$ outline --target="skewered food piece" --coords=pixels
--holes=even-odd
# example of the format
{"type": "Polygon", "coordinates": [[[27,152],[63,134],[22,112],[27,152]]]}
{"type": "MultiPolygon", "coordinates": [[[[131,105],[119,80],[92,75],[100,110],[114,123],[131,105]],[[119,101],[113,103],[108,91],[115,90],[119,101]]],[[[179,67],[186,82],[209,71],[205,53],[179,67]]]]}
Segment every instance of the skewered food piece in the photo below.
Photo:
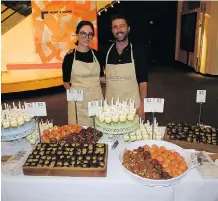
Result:
{"type": "Polygon", "coordinates": [[[121,123],[128,121],[132,121],[135,119],[136,113],[135,102],[130,99],[131,100],[124,101],[120,101],[119,98],[115,101],[112,97],[111,103],[107,103],[109,102],[107,100],[101,101],[101,103],[99,109],[99,114],[97,117],[98,121],[102,123],[103,122],[108,123],[106,124],[115,123],[121,123]]]}

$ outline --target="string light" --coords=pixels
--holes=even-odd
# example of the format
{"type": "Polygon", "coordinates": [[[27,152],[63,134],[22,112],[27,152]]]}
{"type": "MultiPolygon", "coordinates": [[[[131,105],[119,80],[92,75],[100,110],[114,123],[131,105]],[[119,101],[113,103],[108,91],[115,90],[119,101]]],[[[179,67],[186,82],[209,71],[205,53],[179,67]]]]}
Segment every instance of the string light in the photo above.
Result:
{"type": "Polygon", "coordinates": [[[115,3],[120,3],[120,1],[119,0],[117,1],[113,1],[109,4],[105,6],[105,8],[100,9],[97,14],[100,16],[101,16],[101,12],[105,11],[106,13],[107,11],[107,9],[111,7],[113,8],[115,3]]]}

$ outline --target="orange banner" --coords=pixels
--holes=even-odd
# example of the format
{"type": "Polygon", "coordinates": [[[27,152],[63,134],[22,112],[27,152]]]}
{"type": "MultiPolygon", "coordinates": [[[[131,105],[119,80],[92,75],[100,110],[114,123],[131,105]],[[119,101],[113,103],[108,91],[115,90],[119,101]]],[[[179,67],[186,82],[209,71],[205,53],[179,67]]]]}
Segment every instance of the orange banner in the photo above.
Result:
{"type": "Polygon", "coordinates": [[[64,57],[66,53],[69,49],[75,48],[76,36],[76,27],[78,23],[82,20],[86,20],[90,21],[94,24],[95,30],[95,36],[91,45],[92,48],[97,49],[97,17],[96,2],[88,0],[66,1],[55,1],[57,0],[44,1],[32,0],[32,5],[33,21],[35,41],[37,57],[37,63],[58,63],[62,62],[64,57]]]}

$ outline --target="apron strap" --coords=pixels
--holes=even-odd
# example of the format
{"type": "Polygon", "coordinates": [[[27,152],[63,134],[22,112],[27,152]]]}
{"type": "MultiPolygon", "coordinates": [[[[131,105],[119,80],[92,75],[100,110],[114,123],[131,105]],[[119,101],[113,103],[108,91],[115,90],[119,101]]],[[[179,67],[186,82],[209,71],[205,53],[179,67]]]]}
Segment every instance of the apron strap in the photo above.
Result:
{"type": "Polygon", "coordinates": [[[93,62],[97,62],[98,61],[92,49],[93,48],[90,48],[93,56],[93,62]]]}
{"type": "Polygon", "coordinates": [[[133,62],[134,61],[133,57],[133,53],[132,44],[130,42],[131,52],[131,61],[133,62]]]}
{"type": "Polygon", "coordinates": [[[77,60],[76,59],[76,49],[74,49],[74,60],[73,61],[77,60]]]}
{"type": "MultiPolygon", "coordinates": [[[[93,56],[93,62],[97,62],[97,59],[92,49],[90,48],[91,51],[93,56]]],[[[74,53],[74,62],[76,59],[76,49],[73,50],[75,50],[74,53]]]]}
{"type": "Polygon", "coordinates": [[[114,44],[114,42],[111,47],[109,49],[106,56],[106,62],[105,67],[107,65],[108,59],[109,54],[114,44]]]}

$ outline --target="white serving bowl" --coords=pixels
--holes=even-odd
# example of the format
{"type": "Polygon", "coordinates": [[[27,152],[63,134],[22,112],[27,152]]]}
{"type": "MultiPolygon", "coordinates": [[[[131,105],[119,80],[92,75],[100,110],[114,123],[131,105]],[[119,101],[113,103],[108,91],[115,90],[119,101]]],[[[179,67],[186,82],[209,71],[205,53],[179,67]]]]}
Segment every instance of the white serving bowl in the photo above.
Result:
{"type": "Polygon", "coordinates": [[[181,179],[185,177],[187,173],[193,166],[191,158],[189,153],[185,152],[186,151],[182,148],[176,145],[165,141],[153,140],[144,140],[142,141],[137,141],[130,144],[126,146],[125,147],[120,153],[119,156],[120,163],[127,175],[137,182],[141,183],[142,185],[151,186],[171,186],[177,184],[181,179]],[[136,149],[140,146],[144,147],[142,146],[146,145],[151,146],[154,144],[155,144],[160,147],[161,146],[167,147],[165,148],[169,150],[174,150],[180,154],[182,156],[183,156],[187,164],[188,168],[184,173],[177,177],[171,179],[163,180],[155,180],[144,178],[140,176],[135,174],[128,170],[122,165],[123,159],[123,153],[125,149],[131,150],[136,149]]]}

